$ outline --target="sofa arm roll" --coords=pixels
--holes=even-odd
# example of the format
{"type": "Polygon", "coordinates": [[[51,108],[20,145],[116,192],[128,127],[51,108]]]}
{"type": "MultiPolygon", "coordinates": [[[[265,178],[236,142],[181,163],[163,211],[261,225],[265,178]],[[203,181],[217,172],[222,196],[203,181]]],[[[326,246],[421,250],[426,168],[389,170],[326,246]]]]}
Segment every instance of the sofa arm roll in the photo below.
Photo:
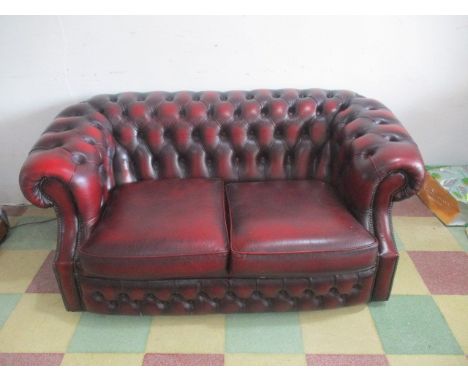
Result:
{"type": "Polygon", "coordinates": [[[372,214],[377,193],[389,187],[378,187],[386,178],[396,173],[403,175],[405,180],[402,186],[392,191],[391,201],[405,199],[418,192],[422,185],[425,172],[424,165],[418,148],[406,130],[390,111],[383,105],[377,101],[357,96],[343,104],[332,123],[332,147],[333,153],[332,174],[333,180],[341,194],[354,214],[368,230],[372,230],[373,225],[372,214]]]}
{"type": "Polygon", "coordinates": [[[36,206],[44,208],[54,206],[61,208],[59,200],[55,200],[45,192],[44,185],[51,180],[60,182],[69,192],[75,206],[75,211],[85,233],[89,231],[97,220],[100,214],[101,207],[106,200],[110,189],[114,186],[114,180],[112,168],[112,161],[115,150],[115,146],[110,123],[105,117],[90,105],[85,102],[68,108],[58,115],[54,121],[45,131],[32,149],[20,172],[20,186],[26,198],[36,206]]]}

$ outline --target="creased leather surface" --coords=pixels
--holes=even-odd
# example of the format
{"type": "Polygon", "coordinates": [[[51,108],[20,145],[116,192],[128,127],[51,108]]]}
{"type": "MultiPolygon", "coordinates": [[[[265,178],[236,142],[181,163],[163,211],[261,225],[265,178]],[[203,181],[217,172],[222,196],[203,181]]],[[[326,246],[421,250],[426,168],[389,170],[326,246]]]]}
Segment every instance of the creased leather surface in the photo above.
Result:
{"type": "Polygon", "coordinates": [[[336,195],[334,189],[323,181],[307,180],[283,181],[246,182],[232,183],[226,186],[230,218],[231,256],[231,275],[236,276],[311,274],[323,272],[337,272],[345,270],[359,269],[375,265],[378,251],[376,240],[355,219],[336,195]]]}
{"type": "Polygon", "coordinates": [[[223,276],[227,275],[228,251],[228,236],[225,217],[224,194],[224,185],[222,181],[201,179],[172,179],[174,180],[143,181],[118,187],[112,192],[102,217],[90,237],[78,251],[80,268],[86,275],[122,279],[150,279],[178,277],[206,277],[223,276]]]}

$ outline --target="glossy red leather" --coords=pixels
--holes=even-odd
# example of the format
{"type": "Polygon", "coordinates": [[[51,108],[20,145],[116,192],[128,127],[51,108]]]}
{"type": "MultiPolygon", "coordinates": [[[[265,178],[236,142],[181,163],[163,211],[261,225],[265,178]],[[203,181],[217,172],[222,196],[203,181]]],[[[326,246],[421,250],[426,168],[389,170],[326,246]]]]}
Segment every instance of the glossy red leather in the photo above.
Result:
{"type": "Polygon", "coordinates": [[[90,237],[81,247],[78,252],[79,266],[85,275],[121,279],[146,279],[226,276],[227,272],[228,248],[228,237],[226,225],[224,201],[224,185],[222,181],[198,179],[146,181],[121,186],[112,191],[101,218],[90,237]]]}
{"type": "MultiPolygon", "coordinates": [[[[103,211],[110,205],[116,190],[147,181],[160,181],[166,179],[218,179],[225,182],[239,182],[281,180],[312,180],[321,181],[331,186],[348,210],[378,243],[378,254],[373,299],[380,300],[388,298],[397,258],[397,254],[391,233],[390,211],[393,201],[409,197],[418,191],[424,178],[424,166],[416,144],[392,113],[383,104],[350,91],[328,91],[320,89],[297,89],[251,91],[122,93],[117,95],[100,95],[62,111],[41,136],[28,157],[20,173],[20,186],[26,198],[39,207],[54,206],[59,217],[59,234],[55,267],[65,304],[69,310],[94,309],[94,305],[85,304],[79,289],[83,272],[81,254],[82,247],[88,244],[101,223],[103,211]]],[[[143,276],[123,266],[118,270],[104,265],[95,274],[114,274],[116,278],[98,278],[113,289],[128,271],[135,277],[154,277],[155,268],[143,276]]],[[[136,221],[137,212],[127,205],[128,221],[136,221]]],[[[245,278],[245,285],[264,276],[253,274],[245,278]]],[[[212,268],[199,270],[203,276],[211,272],[212,268]]],[[[167,269],[168,275],[185,274],[167,269]]],[[[316,273],[307,275],[311,280],[320,276],[316,273]]],[[[311,216],[310,220],[318,220],[321,216],[311,216]]],[[[335,272],[337,278],[346,270],[335,272]]],[[[203,277],[192,273],[188,277],[203,277]]],[[[323,242],[331,241],[327,235],[323,242]]]]}
{"type": "Polygon", "coordinates": [[[226,185],[230,219],[231,254],[230,263],[232,276],[274,275],[279,276],[302,275],[360,269],[375,266],[377,258],[377,241],[353,217],[336,195],[333,188],[321,181],[306,180],[302,181],[274,181],[235,183],[226,185]]]}

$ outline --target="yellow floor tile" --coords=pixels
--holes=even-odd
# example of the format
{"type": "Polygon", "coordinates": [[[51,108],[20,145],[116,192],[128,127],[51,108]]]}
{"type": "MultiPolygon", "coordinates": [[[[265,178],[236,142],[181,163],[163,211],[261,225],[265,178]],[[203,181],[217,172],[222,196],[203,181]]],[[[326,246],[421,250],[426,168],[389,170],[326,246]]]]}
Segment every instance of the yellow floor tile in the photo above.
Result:
{"type": "Polygon", "coordinates": [[[362,305],[350,307],[337,309],[309,312],[302,312],[299,314],[302,330],[305,353],[324,354],[383,354],[384,352],[373,320],[367,306],[362,305]]]}
{"type": "Polygon", "coordinates": [[[142,366],[144,354],[140,353],[138,354],[124,353],[126,354],[118,353],[68,353],[64,355],[62,363],[63,366],[142,366]]]}
{"type": "Polygon", "coordinates": [[[25,291],[50,252],[46,250],[38,251],[16,250],[0,250],[0,293],[21,293],[25,291]]]}
{"type": "Polygon", "coordinates": [[[394,217],[393,222],[394,227],[399,237],[403,244],[406,251],[463,251],[459,244],[445,226],[437,219],[433,217],[394,217]]]}
{"type": "Polygon", "coordinates": [[[468,362],[465,356],[452,356],[440,355],[442,356],[434,355],[386,355],[390,365],[395,366],[462,366],[467,366],[468,362]]]}
{"type": "Polygon", "coordinates": [[[392,290],[392,294],[415,295],[426,295],[430,294],[430,293],[415,266],[409,255],[403,251],[399,253],[399,258],[396,272],[392,290]]]}
{"type": "Polygon", "coordinates": [[[225,365],[228,366],[306,366],[306,360],[305,355],[293,354],[225,354],[225,365]]]}
{"type": "Polygon", "coordinates": [[[433,296],[433,298],[439,307],[458,343],[463,350],[465,354],[468,354],[468,296],[442,295],[433,296]]]}
{"type": "Polygon", "coordinates": [[[65,352],[80,317],[80,313],[67,312],[64,307],[60,294],[24,294],[18,304],[0,331],[0,352],[26,352],[30,353],[45,352],[65,352]]]}
{"type": "Polygon", "coordinates": [[[154,317],[152,323],[147,343],[147,352],[160,353],[224,353],[225,325],[224,315],[204,315],[202,316],[154,317]]]}

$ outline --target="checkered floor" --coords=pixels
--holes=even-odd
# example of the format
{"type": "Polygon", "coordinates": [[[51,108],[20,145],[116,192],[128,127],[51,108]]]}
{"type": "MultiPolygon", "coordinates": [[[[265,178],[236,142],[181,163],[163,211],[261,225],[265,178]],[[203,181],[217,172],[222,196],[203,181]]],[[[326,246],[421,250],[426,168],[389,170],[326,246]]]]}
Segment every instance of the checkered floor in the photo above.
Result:
{"type": "MultiPolygon", "coordinates": [[[[141,317],[105,316],[87,313],[71,313],[65,311],[53,277],[51,250],[55,247],[56,221],[18,227],[0,247],[0,365],[389,365],[468,365],[468,242],[463,228],[445,228],[417,198],[397,204],[394,210],[394,225],[401,256],[391,299],[387,302],[326,311],[293,313],[220,315],[183,317],[141,317]]],[[[46,220],[53,211],[19,207],[7,207],[12,225],[46,220]]]]}

